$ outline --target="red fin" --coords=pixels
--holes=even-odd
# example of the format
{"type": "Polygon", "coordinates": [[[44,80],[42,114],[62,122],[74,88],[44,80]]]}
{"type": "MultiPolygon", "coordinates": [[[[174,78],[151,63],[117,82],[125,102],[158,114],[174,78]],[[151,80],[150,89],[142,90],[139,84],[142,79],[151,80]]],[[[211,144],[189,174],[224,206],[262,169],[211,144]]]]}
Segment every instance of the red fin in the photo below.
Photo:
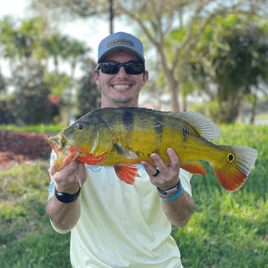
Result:
{"type": "Polygon", "coordinates": [[[104,153],[103,155],[99,156],[94,156],[94,155],[89,153],[85,154],[80,154],[78,158],[76,159],[79,161],[83,163],[89,164],[90,165],[94,165],[99,163],[102,162],[102,161],[108,153],[108,152],[104,153]]]}
{"type": "Polygon", "coordinates": [[[127,183],[128,184],[134,184],[135,180],[135,177],[140,177],[137,172],[138,168],[135,166],[130,166],[124,165],[118,166],[120,165],[114,165],[115,172],[119,179],[127,183]]]}
{"type": "Polygon", "coordinates": [[[240,188],[246,180],[247,176],[233,166],[231,166],[227,169],[214,169],[215,174],[218,179],[220,183],[226,190],[230,191],[234,191],[240,188]]]}
{"type": "Polygon", "coordinates": [[[198,162],[194,162],[190,164],[188,164],[181,166],[181,168],[191,173],[191,174],[200,175],[206,175],[206,172],[203,166],[198,162]]]}

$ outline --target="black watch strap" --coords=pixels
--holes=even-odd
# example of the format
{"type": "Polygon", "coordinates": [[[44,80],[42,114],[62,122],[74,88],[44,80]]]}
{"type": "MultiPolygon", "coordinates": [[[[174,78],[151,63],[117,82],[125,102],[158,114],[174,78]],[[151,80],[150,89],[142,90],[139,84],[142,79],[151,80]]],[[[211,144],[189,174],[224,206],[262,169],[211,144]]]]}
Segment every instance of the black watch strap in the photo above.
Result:
{"type": "Polygon", "coordinates": [[[166,195],[175,191],[181,188],[181,184],[180,180],[179,180],[176,186],[173,187],[165,191],[157,187],[158,192],[162,195],[166,195]]]}
{"type": "Polygon", "coordinates": [[[81,187],[80,187],[77,193],[73,194],[73,195],[66,193],[62,192],[58,192],[55,187],[55,195],[58,200],[63,203],[70,203],[74,201],[79,197],[81,189],[81,187]]]}

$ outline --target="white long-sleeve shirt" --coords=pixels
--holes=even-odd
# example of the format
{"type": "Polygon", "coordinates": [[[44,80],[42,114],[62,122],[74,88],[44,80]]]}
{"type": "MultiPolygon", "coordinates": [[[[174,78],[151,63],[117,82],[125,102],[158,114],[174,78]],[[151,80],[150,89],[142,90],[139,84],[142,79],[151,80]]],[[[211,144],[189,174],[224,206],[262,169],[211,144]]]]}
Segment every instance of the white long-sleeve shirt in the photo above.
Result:
{"type": "MultiPolygon", "coordinates": [[[[112,167],[91,166],[87,165],[87,169],[88,179],[82,188],[80,197],[81,207],[81,215],[79,220],[73,230],[59,230],[52,225],[56,231],[63,234],[71,231],[70,252],[71,263],[74,268],[117,268],[121,267],[138,268],[182,268],[180,257],[180,252],[174,240],[170,235],[172,226],[161,209],[159,196],[156,187],[152,185],[146,172],[142,166],[138,164],[138,172],[141,177],[135,178],[135,185],[129,185],[119,180],[112,167]]],[[[191,174],[181,169],[180,173],[180,177],[184,190],[191,194],[191,186],[190,184],[191,174]]],[[[50,197],[54,194],[54,181],[51,176],[50,197]]],[[[52,151],[51,162],[57,157],[52,151]]]]}

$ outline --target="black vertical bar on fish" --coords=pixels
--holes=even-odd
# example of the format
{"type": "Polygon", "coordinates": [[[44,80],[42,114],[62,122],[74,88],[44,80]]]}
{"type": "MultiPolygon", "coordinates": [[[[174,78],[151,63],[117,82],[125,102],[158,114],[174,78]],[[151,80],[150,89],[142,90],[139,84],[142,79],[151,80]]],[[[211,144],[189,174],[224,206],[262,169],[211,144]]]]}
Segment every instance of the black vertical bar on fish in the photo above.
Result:
{"type": "Polygon", "coordinates": [[[133,130],[134,124],[134,116],[132,111],[130,110],[125,110],[127,111],[123,111],[122,118],[123,123],[126,129],[129,131],[133,130]]]}

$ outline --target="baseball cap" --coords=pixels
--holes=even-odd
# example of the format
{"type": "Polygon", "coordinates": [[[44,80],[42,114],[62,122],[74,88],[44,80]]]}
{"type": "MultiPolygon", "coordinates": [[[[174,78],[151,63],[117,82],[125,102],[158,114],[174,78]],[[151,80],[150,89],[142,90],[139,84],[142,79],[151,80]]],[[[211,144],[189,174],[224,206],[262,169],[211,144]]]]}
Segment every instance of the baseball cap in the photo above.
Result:
{"type": "Polygon", "coordinates": [[[113,51],[122,49],[123,50],[128,50],[136,54],[143,62],[145,61],[144,56],[144,50],[142,42],[139,39],[132,35],[124,32],[118,32],[108,36],[101,41],[98,48],[98,63],[101,62],[106,55],[113,51]]]}

